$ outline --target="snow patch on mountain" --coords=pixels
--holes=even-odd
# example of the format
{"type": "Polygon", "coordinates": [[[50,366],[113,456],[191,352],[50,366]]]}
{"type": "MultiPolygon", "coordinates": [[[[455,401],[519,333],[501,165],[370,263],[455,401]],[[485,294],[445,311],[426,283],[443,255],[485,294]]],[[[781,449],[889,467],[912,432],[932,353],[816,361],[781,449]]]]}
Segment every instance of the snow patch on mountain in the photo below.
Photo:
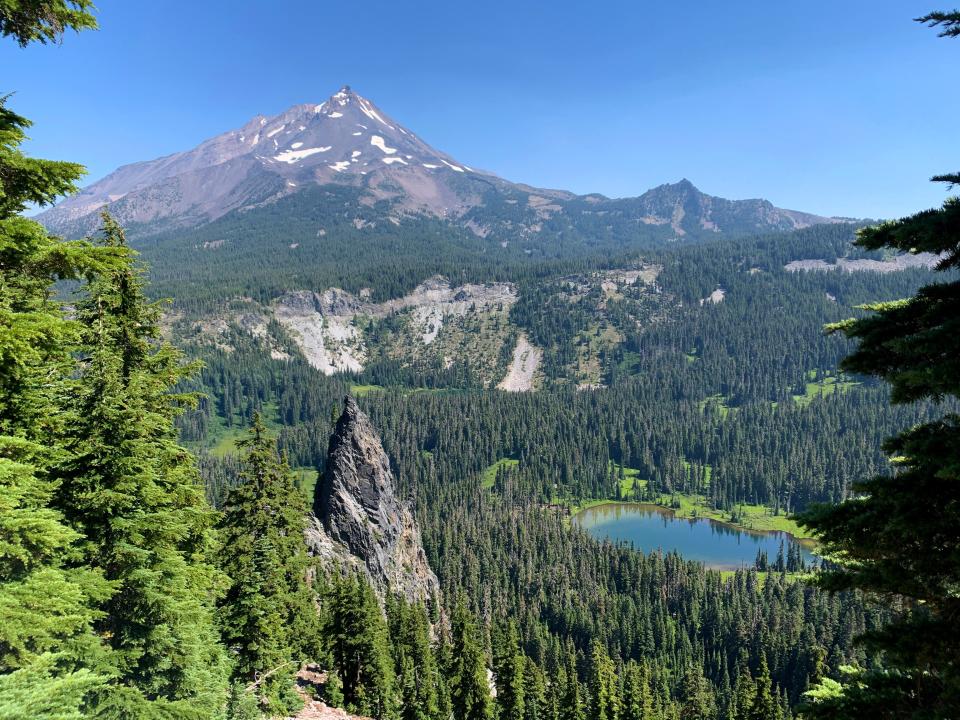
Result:
{"type": "Polygon", "coordinates": [[[369,103],[362,98],[358,98],[358,105],[365,115],[370,118],[376,120],[393,131],[394,127],[385,121],[369,103]]]}
{"type": "Polygon", "coordinates": [[[292,164],[312,155],[329,151],[332,146],[323,146],[325,147],[310,148],[299,150],[286,151],[274,156],[275,160],[292,164]]]}
{"type": "Polygon", "coordinates": [[[386,146],[385,141],[382,137],[378,135],[371,136],[370,144],[376,147],[386,154],[393,154],[397,152],[397,149],[386,146]]]}

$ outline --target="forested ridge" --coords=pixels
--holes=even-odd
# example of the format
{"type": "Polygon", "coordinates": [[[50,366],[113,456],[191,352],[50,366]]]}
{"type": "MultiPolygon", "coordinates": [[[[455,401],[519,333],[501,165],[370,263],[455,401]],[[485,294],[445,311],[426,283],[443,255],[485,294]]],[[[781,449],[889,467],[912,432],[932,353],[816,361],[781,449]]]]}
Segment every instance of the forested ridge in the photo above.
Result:
{"type": "MultiPolygon", "coordinates": [[[[759,688],[769,688],[763,718],[791,714],[808,688],[848,664],[870,667],[876,659],[854,645],[853,638],[880,625],[887,612],[857,595],[828,596],[781,572],[721,574],[672,556],[645,555],[597,542],[570,526],[562,509],[596,497],[669,503],[676,494],[697,495],[735,521],[740,504],[759,504],[780,515],[846,497],[854,480],[887,467],[881,438],[932,414],[932,407],[890,407],[887,388],[863,378],[839,375],[834,367],[850,348],[841,338],[823,334],[823,323],[843,318],[869,299],[906,295],[931,275],[923,269],[892,273],[787,273],[782,266],[792,259],[856,256],[850,228],[832,227],[643,255],[643,262],[663,265],[658,281],[662,296],[648,309],[655,320],[626,336],[622,348],[607,361],[607,387],[582,392],[565,383],[532,394],[485,391],[466,373],[369,370],[359,376],[322,376],[301,359],[273,361],[260,343],[237,328],[228,340],[231,351],[206,349],[197,388],[207,392],[201,410],[183,417],[184,437],[203,447],[205,438],[244,425],[255,410],[266,407],[279,433],[279,444],[295,466],[323,469],[327,440],[343,394],[374,380],[380,386],[359,398],[382,436],[402,492],[413,500],[430,558],[448,599],[459,597],[489,633],[490,663],[502,653],[495,640],[515,628],[518,655],[527,664],[526,694],[548,689],[534,717],[591,717],[600,668],[609,675],[611,703],[648,707],[633,717],[745,717],[759,688]],[[481,488],[481,473],[505,457],[517,462],[498,472],[492,488],[481,488]],[[723,303],[705,308],[698,302],[719,285],[728,291],[723,303]],[[623,493],[623,467],[647,482],[623,493]],[[570,686],[571,667],[579,685],[570,686]]],[[[581,324],[565,299],[551,321],[550,300],[565,288],[568,267],[552,278],[516,278],[522,290],[512,318],[548,349],[560,355],[576,333],[593,322],[587,309],[581,324]]],[[[217,503],[234,476],[233,460],[204,455],[201,461],[211,499],[217,503]]]]}

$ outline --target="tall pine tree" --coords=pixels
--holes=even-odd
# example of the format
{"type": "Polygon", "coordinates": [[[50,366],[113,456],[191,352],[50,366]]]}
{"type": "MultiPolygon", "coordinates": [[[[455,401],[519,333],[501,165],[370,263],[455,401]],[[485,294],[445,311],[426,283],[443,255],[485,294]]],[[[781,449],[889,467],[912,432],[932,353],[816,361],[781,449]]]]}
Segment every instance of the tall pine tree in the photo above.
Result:
{"type": "Polygon", "coordinates": [[[45,204],[71,189],[82,168],[77,165],[26,158],[19,149],[30,122],[8,109],[0,98],[0,716],[32,718],[77,716],[90,690],[101,685],[106,676],[96,670],[102,658],[92,626],[98,615],[95,606],[112,592],[102,573],[74,565],[80,556],[78,545],[81,535],[66,524],[62,514],[50,506],[59,486],[50,469],[68,454],[63,444],[63,403],[73,370],[71,352],[78,340],[78,325],[67,318],[51,291],[56,279],[75,278],[109,269],[116,255],[85,243],[65,243],[49,236],[41,225],[19,215],[29,202],[45,204]]]}
{"type": "Polygon", "coordinates": [[[433,651],[430,644],[430,625],[425,606],[417,604],[411,606],[401,597],[390,595],[387,599],[386,607],[394,659],[394,668],[397,676],[400,693],[400,720],[438,720],[442,717],[440,713],[440,677],[433,651]]]}
{"type": "Polygon", "coordinates": [[[491,720],[493,708],[488,680],[484,649],[479,630],[463,599],[459,598],[452,615],[452,645],[451,700],[454,716],[461,720],[491,720]]]}
{"type": "Polygon", "coordinates": [[[300,703],[293,689],[293,677],[302,662],[317,658],[319,651],[319,618],[307,577],[309,563],[304,538],[308,505],[305,495],[296,488],[294,478],[286,462],[278,456],[276,446],[257,412],[254,417],[249,436],[238,443],[242,452],[240,482],[227,495],[220,524],[220,567],[231,579],[229,589],[220,604],[220,621],[223,637],[234,659],[235,679],[255,684],[265,710],[274,714],[290,712],[300,703]]]}
{"type": "Polygon", "coordinates": [[[380,719],[396,717],[397,700],[388,629],[377,599],[365,577],[350,574],[342,578],[335,578],[324,596],[324,633],[333,666],[342,682],[342,690],[345,706],[350,711],[380,719]]]}
{"type": "Polygon", "coordinates": [[[494,650],[494,670],[497,693],[496,701],[499,720],[523,720],[525,713],[525,691],[524,674],[525,658],[520,649],[516,624],[511,620],[501,632],[498,643],[494,650]]]}
{"type": "MultiPolygon", "coordinates": [[[[820,534],[826,552],[841,565],[819,576],[820,585],[835,590],[858,588],[890,599],[900,611],[890,625],[865,635],[862,641],[884,654],[884,668],[857,673],[843,689],[832,680],[815,691],[807,714],[824,717],[866,717],[935,718],[960,717],[960,416],[950,412],[940,419],[913,428],[887,441],[886,449],[895,459],[892,473],[857,483],[852,498],[835,507],[819,507],[807,513],[802,520],[820,534]]],[[[890,383],[892,403],[960,398],[960,282],[954,277],[925,287],[908,299],[869,306],[872,315],[833,326],[859,341],[858,349],[842,363],[845,371],[878,376],[890,383]]],[[[866,249],[933,253],[941,256],[937,269],[943,273],[960,269],[960,198],[949,198],[942,207],[861,231],[856,244],[866,249]]],[[[943,27],[942,36],[960,36],[960,12],[934,13],[918,20],[943,27]]],[[[960,172],[933,178],[951,185],[960,183],[960,172]]]]}
{"type": "MultiPolygon", "coordinates": [[[[62,401],[73,370],[71,352],[78,338],[77,328],[53,297],[52,286],[57,279],[78,279],[111,268],[114,254],[81,242],[62,242],[50,236],[41,225],[20,215],[28,204],[46,205],[72,190],[83,169],[77,164],[27,158],[20,149],[30,122],[7,107],[7,98],[0,98],[0,717],[67,720],[82,717],[89,696],[106,682],[101,644],[92,627],[99,616],[96,608],[113,590],[98,571],[73,566],[79,555],[79,535],[50,504],[59,486],[49,470],[67,454],[62,442],[62,401]]],[[[0,5],[0,36],[13,38],[19,45],[57,40],[66,28],[78,30],[97,25],[85,0],[75,3],[9,0],[0,5]]]]}
{"type": "Polygon", "coordinates": [[[159,340],[160,305],[146,301],[142,275],[118,225],[105,213],[102,245],[121,256],[120,267],[96,275],[87,283],[74,308],[80,331],[79,369],[74,380],[67,415],[67,457],[56,470],[61,485],[55,501],[75,531],[83,535],[81,565],[92,567],[114,584],[116,592],[98,608],[102,613],[95,626],[110,644],[112,683],[96,697],[94,712],[101,717],[207,717],[223,705],[226,695],[226,659],[215,628],[213,601],[219,574],[206,558],[212,547],[213,513],[206,502],[193,456],[178,444],[173,420],[189,398],[175,395],[171,389],[190,371],[175,349],[159,340]]]}

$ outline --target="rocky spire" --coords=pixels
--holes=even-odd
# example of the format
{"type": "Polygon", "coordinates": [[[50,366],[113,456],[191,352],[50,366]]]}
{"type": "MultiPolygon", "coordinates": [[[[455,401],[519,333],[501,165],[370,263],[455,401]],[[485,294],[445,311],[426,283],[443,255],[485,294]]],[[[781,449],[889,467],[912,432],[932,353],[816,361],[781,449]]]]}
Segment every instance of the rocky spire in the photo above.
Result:
{"type": "Polygon", "coordinates": [[[316,555],[363,568],[381,596],[388,591],[396,592],[411,600],[427,601],[439,593],[439,584],[426,558],[418,528],[409,509],[396,497],[388,458],[369,419],[360,409],[353,398],[349,396],[329,443],[326,471],[317,488],[314,503],[316,516],[307,533],[307,542],[316,555]]]}

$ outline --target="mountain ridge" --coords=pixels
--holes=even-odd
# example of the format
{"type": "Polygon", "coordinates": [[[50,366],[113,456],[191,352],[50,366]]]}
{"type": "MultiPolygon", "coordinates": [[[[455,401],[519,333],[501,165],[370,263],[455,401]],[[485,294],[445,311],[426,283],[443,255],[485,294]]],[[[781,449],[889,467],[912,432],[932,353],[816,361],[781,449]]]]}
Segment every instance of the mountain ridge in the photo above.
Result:
{"type": "Polygon", "coordinates": [[[481,237],[496,235],[500,239],[542,233],[544,222],[559,215],[575,225],[589,223],[592,213],[614,214],[634,226],[663,227],[678,238],[705,234],[787,230],[844,220],[784,209],[762,199],[730,200],[703,193],[687,179],[660,185],[636,197],[610,198],[597,193],[579,195],[565,190],[540,188],[510,181],[467,165],[434,148],[367,99],[345,86],[321,103],[299,103],[276,115],[257,115],[239,127],[209,138],[191,149],[122,166],[36,217],[53,231],[72,237],[93,232],[99,224],[99,210],[106,208],[137,237],[201,227],[233,212],[250,212],[313,186],[348,186],[357,189],[357,205],[384,204],[391,216],[430,215],[461,226],[481,237]]]}

